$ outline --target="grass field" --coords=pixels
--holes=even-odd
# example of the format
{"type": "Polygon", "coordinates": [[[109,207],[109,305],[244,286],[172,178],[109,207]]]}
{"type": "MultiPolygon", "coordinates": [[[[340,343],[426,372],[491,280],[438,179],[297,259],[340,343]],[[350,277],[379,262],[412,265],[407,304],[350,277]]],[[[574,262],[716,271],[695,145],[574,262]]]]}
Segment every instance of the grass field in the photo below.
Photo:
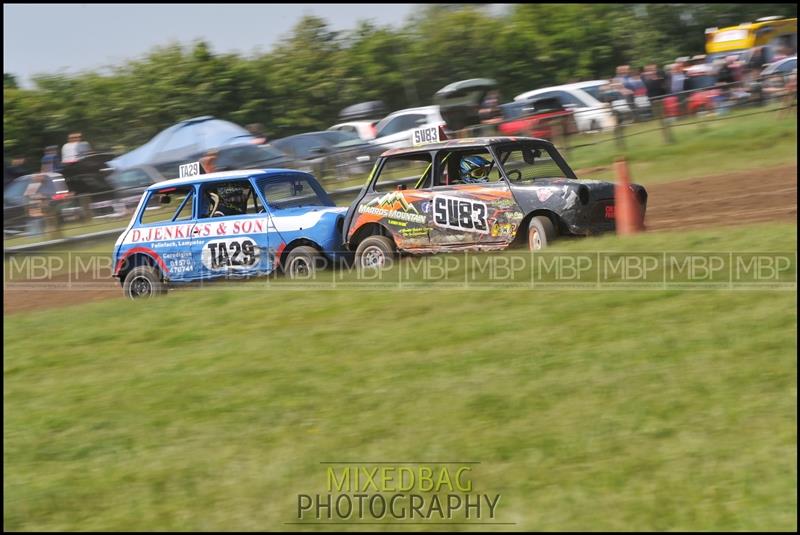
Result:
{"type": "Polygon", "coordinates": [[[610,165],[616,155],[624,155],[629,161],[633,178],[643,184],[683,179],[788,164],[797,163],[797,121],[796,108],[781,117],[777,111],[755,114],[772,108],[749,108],[733,112],[720,121],[714,116],[687,118],[673,124],[671,130],[675,143],[666,144],[657,123],[653,122],[629,126],[625,130],[626,149],[620,151],[610,133],[591,136],[577,136],[570,142],[576,146],[583,144],[606,140],[596,145],[573,149],[568,160],[573,169],[584,169],[599,166],[610,167],[606,170],[586,174],[585,178],[614,179],[610,165]]]}
{"type": "MultiPolygon", "coordinates": [[[[345,290],[282,290],[280,279],[266,289],[262,282],[240,283],[237,288],[172,292],[167,298],[142,304],[116,300],[4,318],[4,528],[10,530],[257,530],[294,528],[297,494],[325,492],[322,460],[473,460],[476,491],[502,494],[496,520],[515,524],[493,529],[574,530],[796,530],[797,447],[796,293],[788,291],[585,291],[345,290]]],[[[796,226],[778,224],[684,233],[656,233],[621,239],[614,237],[558,244],[562,251],[796,251],[796,226]]]]}

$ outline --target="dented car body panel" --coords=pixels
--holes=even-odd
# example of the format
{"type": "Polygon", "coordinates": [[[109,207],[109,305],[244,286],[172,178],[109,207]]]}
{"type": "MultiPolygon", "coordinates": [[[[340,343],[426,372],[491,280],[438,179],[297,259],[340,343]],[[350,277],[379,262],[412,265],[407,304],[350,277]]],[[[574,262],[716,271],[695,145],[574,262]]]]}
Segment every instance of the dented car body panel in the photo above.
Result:
{"type": "MultiPolygon", "coordinates": [[[[347,248],[354,251],[364,237],[378,233],[391,237],[400,251],[415,253],[455,250],[493,250],[506,248],[515,242],[521,231],[527,232],[527,222],[535,215],[547,215],[555,224],[560,235],[589,236],[615,230],[614,183],[579,179],[550,142],[534,138],[494,137],[450,140],[410,149],[395,149],[385,152],[376,164],[372,175],[348,210],[344,225],[344,241],[347,248]],[[381,174],[395,158],[414,158],[416,154],[424,162],[429,154],[431,165],[409,189],[380,190],[381,174]],[[448,160],[472,158],[478,153],[484,155],[491,176],[471,183],[455,183],[443,175],[453,175],[453,167],[448,168],[448,160]],[[529,178],[538,158],[546,176],[529,178]]],[[[647,195],[642,186],[631,185],[644,213],[647,195]]]]}

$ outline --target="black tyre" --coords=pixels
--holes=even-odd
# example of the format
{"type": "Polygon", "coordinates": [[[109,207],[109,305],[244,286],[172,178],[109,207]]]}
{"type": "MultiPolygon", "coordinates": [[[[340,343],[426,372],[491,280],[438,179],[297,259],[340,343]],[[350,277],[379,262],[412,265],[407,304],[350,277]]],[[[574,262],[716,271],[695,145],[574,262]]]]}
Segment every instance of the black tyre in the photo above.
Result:
{"type": "Polygon", "coordinates": [[[360,242],[356,250],[355,259],[355,264],[357,269],[382,269],[390,267],[394,259],[395,251],[395,246],[392,240],[382,235],[367,236],[367,238],[360,242]]]}
{"type": "Polygon", "coordinates": [[[529,250],[534,251],[544,249],[556,239],[556,230],[551,220],[545,216],[536,216],[531,219],[528,230],[528,244],[529,250]]]}
{"type": "Polygon", "coordinates": [[[327,259],[320,251],[313,247],[309,246],[298,246],[290,251],[286,258],[284,266],[284,271],[289,278],[302,280],[313,278],[315,272],[323,270],[327,267],[327,259]]]}
{"type": "Polygon", "coordinates": [[[148,266],[138,266],[131,270],[126,276],[123,283],[123,295],[128,298],[133,299],[150,298],[154,296],[163,295],[167,293],[167,287],[163,281],[160,272],[155,268],[148,266]]]}

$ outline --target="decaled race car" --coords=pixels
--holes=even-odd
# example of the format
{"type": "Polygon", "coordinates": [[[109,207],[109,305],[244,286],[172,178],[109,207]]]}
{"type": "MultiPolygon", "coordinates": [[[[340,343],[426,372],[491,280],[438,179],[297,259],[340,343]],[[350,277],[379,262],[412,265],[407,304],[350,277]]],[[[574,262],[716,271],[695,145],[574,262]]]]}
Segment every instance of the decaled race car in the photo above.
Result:
{"type": "MultiPolygon", "coordinates": [[[[542,249],[559,236],[587,236],[615,230],[614,183],[591,180],[579,180],[551,142],[540,139],[513,137],[491,137],[439,141],[411,148],[388,150],[378,160],[369,180],[349,209],[345,221],[344,245],[354,253],[358,267],[382,267],[395,252],[417,253],[470,250],[495,250],[526,243],[530,250],[542,249]],[[397,179],[411,176],[418,177],[413,187],[396,186],[397,179]]],[[[647,200],[646,190],[641,185],[631,185],[643,216],[647,200]]],[[[415,134],[418,140],[440,139],[435,127],[431,132],[415,134]]]]}
{"type": "Polygon", "coordinates": [[[129,225],[116,242],[114,253],[115,277],[119,278],[125,296],[135,298],[165,293],[169,284],[234,276],[238,277],[267,274],[280,267],[292,277],[305,276],[340,257],[344,208],[338,208],[312,175],[294,170],[269,169],[223,172],[168,180],[152,185],[144,192],[129,225]]]}

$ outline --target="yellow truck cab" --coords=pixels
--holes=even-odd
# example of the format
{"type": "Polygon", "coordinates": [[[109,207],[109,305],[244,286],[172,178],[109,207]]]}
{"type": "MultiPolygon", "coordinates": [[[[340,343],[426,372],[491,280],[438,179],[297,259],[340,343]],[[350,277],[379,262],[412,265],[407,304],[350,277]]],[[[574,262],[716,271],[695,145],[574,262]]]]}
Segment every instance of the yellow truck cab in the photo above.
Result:
{"type": "Polygon", "coordinates": [[[781,49],[785,49],[787,56],[797,52],[797,18],[788,19],[779,17],[763,17],[754,22],[741,23],[737,26],[721,28],[706,28],[706,44],[707,62],[712,62],[716,59],[730,55],[746,56],[748,51],[754,47],[765,47],[765,61],[770,62],[781,49]]]}

